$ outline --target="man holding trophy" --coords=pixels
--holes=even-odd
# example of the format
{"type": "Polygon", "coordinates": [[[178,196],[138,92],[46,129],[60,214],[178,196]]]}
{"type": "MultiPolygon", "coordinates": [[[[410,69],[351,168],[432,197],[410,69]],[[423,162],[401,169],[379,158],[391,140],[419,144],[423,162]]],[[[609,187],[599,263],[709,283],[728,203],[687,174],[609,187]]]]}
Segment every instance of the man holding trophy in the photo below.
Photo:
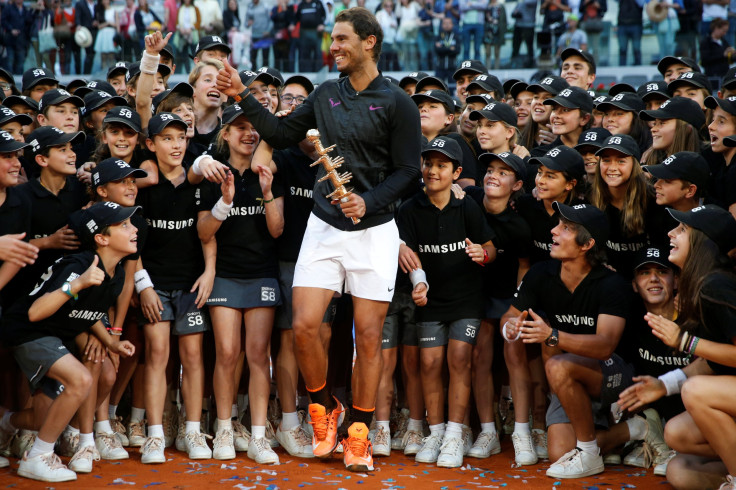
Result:
{"type": "Polygon", "coordinates": [[[236,70],[228,65],[218,74],[217,89],[237,101],[262,138],[277,149],[302,141],[308,131],[316,128],[319,133],[310,133],[326,151],[332,151],[332,156],[322,155],[313,194],[315,202],[297,262],[293,285],[293,325],[297,360],[312,401],[309,410],[314,430],[312,445],[315,457],[328,458],[337,447],[337,429],[342,421],[343,406],[326,388],[327,356],[318,333],[326,308],[335,293],[349,293],[353,296],[356,356],[353,378],[353,401],[352,420],[344,450],[345,467],[354,471],[371,471],[373,467],[371,447],[367,437],[374,410],[381,367],[381,330],[394,289],[400,241],[394,218],[396,203],[420,177],[421,141],[419,117],[414,104],[402,90],[380,74],[377,67],[383,39],[381,27],[369,10],[358,7],[344,10],[336,17],[330,50],[339,71],[346,76],[323,83],[297,108],[283,120],[271,115],[250,93],[242,83],[236,70]],[[347,173],[336,174],[337,166],[347,173]]]}

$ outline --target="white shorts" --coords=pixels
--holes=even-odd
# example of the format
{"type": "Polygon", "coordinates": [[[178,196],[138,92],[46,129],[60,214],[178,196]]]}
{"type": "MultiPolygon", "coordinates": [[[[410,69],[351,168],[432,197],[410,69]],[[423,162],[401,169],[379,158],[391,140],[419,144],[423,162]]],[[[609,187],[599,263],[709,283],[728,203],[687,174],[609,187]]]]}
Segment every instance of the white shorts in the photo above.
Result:
{"type": "Polygon", "coordinates": [[[329,225],[311,213],[302,243],[294,274],[293,287],[312,287],[332,290],[340,293],[344,292],[360,298],[378,301],[391,301],[395,286],[400,241],[397,226],[393,220],[381,225],[358,231],[343,231],[329,225]]]}

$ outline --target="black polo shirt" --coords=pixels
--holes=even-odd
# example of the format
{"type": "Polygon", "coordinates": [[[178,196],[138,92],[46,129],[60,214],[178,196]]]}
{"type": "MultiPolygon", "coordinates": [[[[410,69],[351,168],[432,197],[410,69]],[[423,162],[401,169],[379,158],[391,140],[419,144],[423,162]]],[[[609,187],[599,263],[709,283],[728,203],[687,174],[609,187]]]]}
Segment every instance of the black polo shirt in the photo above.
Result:
{"type": "MultiPolygon", "coordinates": [[[[278,266],[275,240],[268,231],[262,192],[257,174],[246,168],[242,176],[239,172],[228,164],[230,170],[234,175],[235,194],[231,211],[216,233],[217,251],[216,273],[218,277],[246,279],[271,278],[278,278],[278,266]]],[[[202,197],[199,211],[210,211],[221,196],[220,185],[205,180],[201,185],[202,197]]],[[[275,177],[272,186],[273,199],[282,197],[284,193],[278,177],[275,177]]]]}
{"type": "Polygon", "coordinates": [[[143,266],[148,272],[156,289],[171,291],[180,289],[188,291],[204,270],[204,261],[201,245],[197,231],[197,214],[200,198],[199,186],[194,186],[185,179],[183,183],[176,187],[159,171],[159,181],[157,185],[138,190],[137,204],[143,207],[143,214],[148,224],[148,232],[141,253],[143,266]]]}
{"type": "MultiPolygon", "coordinates": [[[[484,213],[488,225],[495,232],[494,244],[497,250],[496,260],[486,266],[483,272],[484,282],[484,293],[486,298],[509,298],[513,296],[517,287],[517,278],[520,258],[528,258],[532,251],[531,229],[525,220],[518,215],[511,207],[507,206],[505,210],[498,214],[484,213]]],[[[485,195],[483,188],[473,186],[469,186],[464,189],[467,195],[474,199],[481,209],[483,209],[483,199],[485,195]]]]}
{"type": "Polygon", "coordinates": [[[600,265],[592,269],[576,288],[571,293],[560,278],[561,262],[556,259],[534,264],[526,274],[512,303],[520,312],[531,308],[538,314],[548,319],[552,327],[564,332],[575,334],[596,334],[598,316],[604,314],[628,318],[632,294],[631,286],[619,275],[600,265]]]}
{"type": "Polygon", "coordinates": [[[312,159],[303,153],[298,146],[293,146],[285,150],[277,150],[273,152],[273,160],[276,166],[285,190],[284,199],[284,231],[277,241],[278,258],[283,261],[296,262],[307,225],[307,221],[312,210],[314,201],[312,197],[317,167],[310,167],[312,159]]]}
{"type": "Polygon", "coordinates": [[[216,138],[222,126],[221,120],[218,117],[218,123],[214,130],[209,133],[200,133],[195,126],[194,136],[190,139],[190,144],[195,144],[199,148],[207,149],[210,145],[216,142],[216,138]]]}
{"type": "MultiPolygon", "coordinates": [[[[736,293],[736,276],[731,273],[718,272],[712,273],[705,278],[699,295],[702,315],[700,325],[693,334],[712,341],[727,344],[732,344],[736,335],[736,293]]],[[[736,368],[708,361],[709,365],[717,375],[736,375],[736,368]]]]}
{"type": "Polygon", "coordinates": [[[482,244],[495,238],[495,234],[487,225],[482,211],[472,199],[457,199],[452,195],[449,203],[441,210],[432,204],[425,193],[420,193],[403,204],[399,210],[398,221],[400,235],[407,245],[418,254],[427,277],[429,288],[427,305],[416,309],[417,321],[451,321],[466,318],[483,318],[482,267],[470,259],[465,250],[465,239],[469,238],[473,243],[482,244]]]}
{"type": "MultiPolygon", "coordinates": [[[[125,275],[122,265],[118,263],[112,278],[106,272],[102,284],[79,291],[77,300],[68,299],[54,314],[38,322],[29,322],[28,313],[33,302],[48,292],[60,289],[64,282],[70,282],[84,273],[92,263],[95,253],[90,250],[64,257],[54,264],[49,277],[36,277],[37,285],[31,293],[12,305],[0,322],[0,338],[10,346],[15,346],[47,336],[57,337],[63,341],[70,341],[79,334],[88,330],[107,313],[110,307],[114,305],[123,287],[125,275]]],[[[104,267],[101,260],[97,266],[104,272],[104,267]]]]}
{"type": "MultiPolygon", "coordinates": [[[[31,217],[31,199],[25,194],[18,192],[17,187],[11,187],[6,189],[6,196],[5,200],[0,207],[0,236],[11,234],[27,233],[23,241],[30,242],[31,217]]],[[[0,305],[2,304],[3,292],[0,290],[0,305]]],[[[26,268],[23,268],[18,274],[23,274],[26,268]]],[[[0,260],[0,266],[4,262],[0,260]]]]}

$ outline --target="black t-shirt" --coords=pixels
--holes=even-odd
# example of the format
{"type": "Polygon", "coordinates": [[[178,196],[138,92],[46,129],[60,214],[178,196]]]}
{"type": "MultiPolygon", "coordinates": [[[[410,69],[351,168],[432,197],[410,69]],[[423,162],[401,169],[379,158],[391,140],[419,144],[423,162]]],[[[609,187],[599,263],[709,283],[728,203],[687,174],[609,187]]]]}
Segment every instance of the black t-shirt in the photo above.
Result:
{"type": "Polygon", "coordinates": [[[284,229],[282,234],[277,240],[278,259],[283,261],[296,262],[307,225],[307,221],[312,210],[314,201],[312,196],[317,168],[309,166],[313,161],[295,145],[285,150],[276,150],[273,154],[273,160],[276,166],[285,190],[284,199],[284,229]]]}
{"type": "MultiPolygon", "coordinates": [[[[700,299],[702,316],[700,326],[694,334],[705,339],[726,344],[732,344],[736,334],[736,276],[728,273],[719,272],[708,275],[704,281],[700,293],[700,299]]],[[[709,365],[716,374],[736,376],[736,368],[722,365],[708,360],[709,365]]]]}
{"type": "MultiPolygon", "coordinates": [[[[216,273],[217,277],[238,278],[243,279],[278,278],[278,265],[274,239],[268,231],[262,192],[259,182],[259,176],[247,168],[241,177],[239,172],[228,164],[230,170],[234,176],[235,194],[231,211],[216,233],[217,250],[216,273]]],[[[202,195],[200,211],[210,211],[221,196],[220,185],[205,180],[201,185],[202,195]]],[[[283,197],[283,188],[277,174],[272,184],[273,199],[283,197]]]]}
{"type": "MultiPolygon", "coordinates": [[[[496,215],[486,212],[484,214],[489,227],[493,230],[496,236],[493,241],[497,251],[496,259],[492,263],[487,264],[483,272],[484,284],[484,294],[486,298],[509,298],[513,296],[517,286],[517,278],[520,258],[528,258],[531,253],[532,245],[531,230],[527,222],[516,213],[511,207],[507,207],[504,211],[496,215]]],[[[471,197],[483,209],[484,190],[479,187],[469,186],[464,189],[467,195],[471,197]]]]}
{"type": "MultiPolygon", "coordinates": [[[[100,285],[87,288],[79,291],[77,300],[68,300],[53,314],[47,318],[37,322],[30,322],[28,315],[29,309],[35,300],[47,293],[60,289],[64,282],[70,282],[84,273],[92,263],[95,252],[85,251],[61,258],[45,275],[36,278],[37,284],[33,291],[10,307],[0,323],[0,335],[5,343],[10,346],[16,346],[43,337],[52,336],[68,342],[79,334],[88,330],[107,313],[114,304],[122,290],[125,279],[125,275],[122,265],[118,263],[112,278],[105,272],[105,278],[100,285]]],[[[105,271],[101,260],[97,267],[105,271]]]]}
{"type": "Polygon", "coordinates": [[[427,305],[416,310],[417,321],[449,321],[467,318],[481,318],[483,309],[482,286],[482,267],[472,261],[465,251],[465,239],[469,238],[473,243],[482,244],[496,237],[489,228],[478,205],[471,199],[458,199],[451,195],[450,202],[441,210],[432,204],[425,193],[420,193],[404,203],[399,210],[398,223],[401,237],[411,249],[417,253],[427,276],[429,287],[427,305]]]}
{"type": "Polygon", "coordinates": [[[444,136],[457,142],[462,151],[463,157],[461,162],[462,170],[459,179],[472,179],[475,183],[482,182],[482,179],[478,181],[477,178],[478,169],[477,158],[470,145],[464,137],[458,133],[454,132],[450,132],[444,136]]]}
{"type": "Polygon", "coordinates": [[[609,236],[605,244],[608,264],[626,279],[632,279],[636,256],[638,251],[647,246],[648,242],[646,232],[641,233],[631,236],[627,236],[622,228],[621,211],[613,205],[608,205],[604,211],[607,217],[609,224],[609,236]]]}
{"type": "Polygon", "coordinates": [[[723,154],[714,152],[710,146],[701,150],[701,154],[708,163],[710,171],[707,190],[705,197],[706,204],[716,204],[726,209],[732,204],[736,202],[736,166],[734,161],[726,162],[723,154]]]}
{"type": "MultiPolygon", "coordinates": [[[[5,200],[0,207],[0,237],[9,234],[16,234],[27,233],[23,241],[30,242],[31,217],[31,202],[28,196],[19,192],[16,187],[11,187],[6,189],[6,196],[5,200]]],[[[3,291],[0,291],[0,305],[2,305],[3,291]]],[[[20,273],[21,274],[25,271],[25,267],[20,273]]],[[[4,262],[0,260],[0,266],[4,262]]]]}
{"type": "Polygon", "coordinates": [[[533,265],[525,276],[511,305],[521,311],[531,308],[538,314],[548,319],[552,327],[564,332],[575,334],[596,334],[598,316],[603,314],[628,318],[632,294],[631,287],[621,276],[600,265],[592,269],[576,288],[571,293],[560,278],[561,262],[556,260],[550,260],[533,265]]]}
{"type": "Polygon", "coordinates": [[[626,331],[621,343],[624,348],[622,357],[632,363],[638,375],[646,375],[657,377],[675,369],[682,368],[688,365],[690,361],[685,354],[669,347],[654,335],[651,328],[644,319],[646,311],[641,300],[637,299],[627,322],[626,331]]]}
{"type": "Polygon", "coordinates": [[[189,143],[190,145],[194,144],[197,148],[201,148],[206,149],[211,145],[209,144],[215,143],[218,134],[222,126],[221,122],[218,118],[218,123],[213,131],[209,133],[199,133],[195,126],[195,134],[191,139],[189,143]]]}
{"type": "Polygon", "coordinates": [[[189,290],[204,269],[203,253],[197,231],[197,214],[200,198],[200,187],[192,185],[185,179],[183,183],[176,187],[159,171],[159,181],[157,185],[138,190],[137,204],[143,207],[143,214],[148,224],[148,232],[141,254],[143,266],[148,272],[156,289],[171,291],[182,289],[189,290]]]}

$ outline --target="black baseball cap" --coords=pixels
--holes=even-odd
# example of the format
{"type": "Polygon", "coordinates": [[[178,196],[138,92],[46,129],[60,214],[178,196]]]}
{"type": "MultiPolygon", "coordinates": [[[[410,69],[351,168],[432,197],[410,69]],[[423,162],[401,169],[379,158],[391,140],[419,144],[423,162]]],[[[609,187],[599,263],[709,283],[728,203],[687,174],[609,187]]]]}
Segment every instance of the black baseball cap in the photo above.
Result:
{"type": "Polygon", "coordinates": [[[641,111],[645,109],[645,104],[637,94],[628,92],[622,92],[609,98],[603,102],[599,103],[595,108],[603,113],[614,108],[617,108],[625,111],[632,112],[636,115],[641,111]]]}
{"type": "Polygon", "coordinates": [[[526,164],[522,158],[510,152],[494,153],[488,152],[479,155],[478,160],[479,163],[484,166],[488,166],[493,161],[497,159],[501,161],[512,169],[516,173],[519,180],[526,180],[527,168],[526,164]]]}
{"type": "MultiPolygon", "coordinates": [[[[129,65],[128,70],[125,77],[126,83],[128,82],[136,76],[140,74],[141,71],[140,66],[140,62],[134,62],[129,65]]],[[[166,65],[159,63],[157,70],[163,77],[167,77],[171,73],[171,69],[166,65]]]]}
{"type": "Polygon", "coordinates": [[[559,171],[568,173],[572,179],[580,180],[585,174],[585,168],[582,156],[575,150],[564,145],[560,145],[547,151],[544,156],[530,158],[528,163],[542,165],[554,171],[559,171]]]}
{"type": "Polygon", "coordinates": [[[736,67],[731,67],[727,72],[722,79],[720,85],[721,89],[732,90],[736,87],[736,67]]]}
{"type": "Polygon", "coordinates": [[[121,180],[131,175],[135,177],[145,178],[148,174],[145,170],[132,167],[123,160],[115,158],[107,158],[96,165],[92,174],[92,185],[95,187],[105,184],[109,182],[121,180]]]}
{"type": "Polygon", "coordinates": [[[700,206],[685,212],[669,208],[667,210],[674,219],[681,223],[701,231],[709,238],[717,244],[722,253],[727,253],[736,246],[736,219],[726,210],[716,205],[708,204],[709,205],[700,206]]]}
{"type": "Polygon", "coordinates": [[[24,105],[37,112],[39,111],[39,106],[38,102],[30,97],[21,95],[12,95],[4,98],[2,105],[8,107],[20,104],[24,105]]]}
{"type": "Polygon", "coordinates": [[[460,75],[465,72],[468,72],[480,74],[488,74],[488,69],[482,62],[478,60],[466,60],[461,62],[456,70],[453,75],[453,79],[457,80],[460,75]]]}
{"type": "Polygon", "coordinates": [[[84,141],[85,137],[84,132],[66,133],[53,126],[44,126],[38,128],[25,138],[29,144],[33,155],[39,154],[44,148],[60,146],[70,142],[75,143],[79,140],[84,141]]]}
{"type": "Polygon", "coordinates": [[[127,101],[123,98],[117,95],[113,96],[106,92],[100,90],[96,90],[89,93],[84,96],[84,106],[82,109],[82,114],[86,115],[112,101],[116,106],[123,106],[127,105],[127,101]]]}
{"type": "Polygon", "coordinates": [[[604,212],[592,205],[588,204],[579,204],[570,206],[554,201],[552,204],[554,210],[560,214],[564,219],[582,226],[588,231],[595,241],[600,247],[604,247],[609,234],[609,225],[608,220],[604,212]]]}
{"type": "Polygon", "coordinates": [[[32,68],[24,72],[22,76],[22,90],[24,91],[30,89],[39,83],[44,82],[58,85],[59,81],[54,76],[52,72],[43,68],[32,68]]]}
{"type": "Polygon", "coordinates": [[[698,190],[702,192],[706,189],[710,173],[710,168],[703,156],[699,153],[694,152],[682,151],[674,154],[668,157],[659,164],[642,166],[643,170],[649,173],[658,179],[678,179],[689,182],[697,186],[698,190]]]}
{"type": "Polygon", "coordinates": [[[412,83],[416,84],[419,80],[430,75],[428,73],[419,71],[420,72],[412,72],[405,76],[400,79],[399,83],[399,87],[404,88],[408,84],[412,83]]]}
{"type": "MultiPolygon", "coordinates": [[[[435,76],[426,76],[417,82],[415,89],[415,93],[426,91],[425,87],[428,85],[435,85],[441,87],[444,91],[449,93],[449,90],[445,82],[441,79],[435,76]]],[[[436,90],[435,88],[430,90],[436,90]]]]}
{"type": "Polygon", "coordinates": [[[690,124],[698,130],[706,123],[705,116],[702,109],[698,103],[688,98],[679,97],[673,97],[663,102],[659,109],[653,110],[644,110],[639,113],[639,117],[645,121],[652,121],[656,119],[680,119],[690,124]]]}
{"type": "Polygon", "coordinates": [[[463,159],[463,155],[462,150],[458,142],[446,136],[438,136],[429,142],[421,152],[422,156],[426,156],[427,153],[434,151],[440,152],[461,166],[463,159]]]}
{"type": "Polygon", "coordinates": [[[662,80],[651,80],[641,85],[637,90],[637,94],[645,103],[648,98],[655,97],[669,99],[670,97],[669,93],[667,90],[667,83],[662,80]]]}
{"type": "Polygon", "coordinates": [[[585,89],[575,86],[570,86],[560,91],[557,95],[550,99],[546,99],[543,103],[545,105],[559,105],[567,108],[576,109],[580,109],[588,113],[592,112],[594,107],[593,100],[585,89]]]}
{"type": "Polygon", "coordinates": [[[709,93],[712,92],[712,88],[707,76],[705,74],[698,72],[688,72],[679,74],[678,78],[668,84],[668,94],[673,95],[674,90],[682,86],[694,86],[694,87],[706,89],[709,93]]]}
{"type": "Polygon", "coordinates": [[[516,99],[521,92],[529,90],[529,84],[522,81],[518,81],[507,90],[506,91],[512,98],[516,99]]]}
{"type": "Polygon", "coordinates": [[[305,88],[308,94],[311,94],[314,90],[314,85],[308,77],[301,75],[294,75],[285,80],[283,85],[298,84],[305,88]]]}
{"type": "Polygon", "coordinates": [[[482,94],[468,95],[465,100],[466,104],[478,102],[482,102],[484,106],[491,103],[495,103],[495,99],[487,93],[480,93],[482,94]]]}
{"type": "Polygon", "coordinates": [[[188,127],[187,123],[182,118],[176,114],[166,112],[154,115],[149,121],[148,130],[149,138],[152,139],[155,135],[159,134],[169,126],[172,125],[179,125],[186,131],[188,127]]]}
{"type": "Polygon", "coordinates": [[[131,217],[141,206],[124,207],[114,202],[108,201],[103,202],[98,202],[87,208],[74,213],[70,217],[70,225],[79,236],[82,242],[89,245],[94,243],[94,237],[99,231],[105,227],[120,223],[131,217]]]}
{"type": "Polygon", "coordinates": [[[77,78],[70,81],[65,87],[67,91],[75,95],[82,96],[75,93],[77,89],[86,86],[88,82],[85,78],[77,78]]]}
{"type": "Polygon", "coordinates": [[[6,153],[15,152],[29,146],[29,143],[21,142],[16,141],[11,134],[5,131],[0,130],[0,153],[6,153]]]}
{"type": "Polygon", "coordinates": [[[173,61],[175,59],[173,51],[172,51],[168,45],[164,47],[163,47],[160,52],[161,60],[165,56],[169,58],[173,61]]]}
{"type": "Polygon", "coordinates": [[[606,102],[610,99],[610,96],[606,95],[599,95],[593,98],[593,100],[594,106],[597,111],[598,104],[599,105],[606,102]]]}
{"type": "Polygon", "coordinates": [[[0,106],[0,125],[4,125],[11,122],[17,122],[23,125],[29,125],[33,123],[33,118],[26,114],[17,114],[9,108],[0,106]]]}
{"type": "Polygon", "coordinates": [[[636,141],[631,136],[624,134],[616,135],[609,136],[601,147],[596,153],[598,157],[605,151],[610,149],[629,156],[632,156],[638,160],[641,158],[641,151],[636,141]]]}
{"type": "Polygon", "coordinates": [[[242,115],[244,115],[244,111],[240,105],[236,103],[228,107],[223,111],[222,120],[222,124],[229,124],[233,122],[237,118],[242,115]]]}
{"type": "Polygon", "coordinates": [[[273,80],[271,84],[275,86],[280,87],[284,85],[284,78],[281,72],[275,68],[266,66],[265,66],[258,69],[258,72],[267,73],[272,76],[273,80]]]}
{"type": "Polygon", "coordinates": [[[103,120],[103,124],[112,122],[121,123],[129,127],[138,133],[142,133],[142,123],[139,114],[134,110],[126,106],[119,106],[113,108],[108,112],[103,120]]]}
{"type": "Polygon", "coordinates": [[[529,91],[535,92],[543,90],[556,96],[561,91],[569,87],[569,83],[565,79],[558,76],[552,75],[545,77],[538,82],[528,86],[529,91]]]}
{"type": "Polygon", "coordinates": [[[490,121],[501,121],[515,127],[517,124],[517,115],[515,109],[506,103],[500,102],[493,102],[488,104],[482,110],[475,110],[470,113],[469,118],[472,121],[476,121],[482,118],[484,118],[490,121]]]}
{"type": "Polygon", "coordinates": [[[608,91],[608,95],[612,96],[612,97],[621,93],[632,93],[637,94],[637,89],[633,86],[627,83],[619,82],[610,87],[608,91]]]}
{"type": "Polygon", "coordinates": [[[91,80],[84,86],[77,89],[74,94],[82,98],[93,91],[101,91],[106,92],[112,96],[117,96],[117,92],[115,88],[108,82],[104,80],[91,80]]]}
{"type": "Polygon", "coordinates": [[[272,75],[265,71],[260,72],[256,72],[249,70],[242,70],[239,74],[241,81],[245,87],[248,87],[257,80],[262,82],[266,85],[271,85],[274,83],[272,75]]]}
{"type": "Polygon", "coordinates": [[[122,61],[118,61],[112,66],[108,70],[106,75],[108,80],[112,77],[127,73],[129,65],[128,62],[122,61]]]}
{"type": "Polygon", "coordinates": [[[723,139],[723,142],[726,147],[736,147],[736,135],[732,135],[727,137],[723,139]]]}
{"type": "Polygon", "coordinates": [[[480,74],[475,77],[467,87],[466,90],[470,90],[471,86],[476,86],[487,92],[494,91],[499,100],[503,98],[505,94],[502,83],[495,75],[489,74],[480,74]]]}
{"type": "Polygon", "coordinates": [[[159,106],[166,98],[172,94],[176,94],[180,95],[184,97],[192,98],[194,91],[192,86],[185,82],[178,83],[172,88],[158,94],[154,97],[152,102],[153,108],[154,113],[159,106]]]}
{"type": "Polygon", "coordinates": [[[9,83],[15,87],[15,80],[13,76],[9,71],[5,69],[0,67],[0,78],[4,79],[9,83]]]}
{"type": "Polygon", "coordinates": [[[572,56],[578,56],[584,59],[591,67],[592,73],[596,73],[596,64],[594,56],[590,52],[579,49],[568,47],[560,53],[560,59],[564,62],[568,58],[572,56]]]}
{"type": "Polygon", "coordinates": [[[220,48],[227,52],[228,54],[231,53],[231,49],[228,44],[224,42],[220,36],[203,36],[200,40],[195,47],[194,53],[197,54],[201,51],[216,48],[220,48]]]}
{"type": "Polygon", "coordinates": [[[45,92],[39,103],[39,112],[43,111],[45,107],[61,104],[67,102],[71,103],[78,107],[84,107],[84,101],[79,97],[71,94],[65,90],[56,88],[45,92]]]}
{"type": "Polygon", "coordinates": [[[512,87],[518,83],[522,82],[525,83],[523,80],[515,78],[509,78],[503,82],[503,87],[504,93],[508,94],[512,92],[511,91],[512,87]]]}
{"type": "Polygon", "coordinates": [[[594,147],[598,149],[602,147],[607,138],[611,136],[610,130],[600,127],[594,127],[586,130],[581,133],[578,139],[578,142],[574,149],[579,151],[586,147],[594,147]]]}
{"type": "Polygon", "coordinates": [[[705,100],[704,103],[707,108],[714,109],[717,107],[719,107],[728,113],[732,115],[736,115],[736,96],[733,96],[723,99],[712,96],[708,96],[705,100]]]}
{"type": "Polygon", "coordinates": [[[418,105],[428,99],[442,103],[445,107],[448,113],[455,113],[455,104],[453,98],[448,93],[441,90],[434,89],[420,93],[416,93],[410,97],[418,105]]]}
{"type": "Polygon", "coordinates": [[[683,64],[690,67],[692,69],[697,72],[701,71],[697,63],[691,58],[687,57],[665,56],[658,62],[657,67],[658,71],[664,76],[666,71],[671,65],[678,64],[683,64]]]}
{"type": "Polygon", "coordinates": [[[641,249],[635,254],[634,261],[635,266],[633,270],[636,270],[647,264],[655,264],[673,270],[677,268],[668,260],[669,252],[668,248],[652,246],[650,247],[641,249]]]}

